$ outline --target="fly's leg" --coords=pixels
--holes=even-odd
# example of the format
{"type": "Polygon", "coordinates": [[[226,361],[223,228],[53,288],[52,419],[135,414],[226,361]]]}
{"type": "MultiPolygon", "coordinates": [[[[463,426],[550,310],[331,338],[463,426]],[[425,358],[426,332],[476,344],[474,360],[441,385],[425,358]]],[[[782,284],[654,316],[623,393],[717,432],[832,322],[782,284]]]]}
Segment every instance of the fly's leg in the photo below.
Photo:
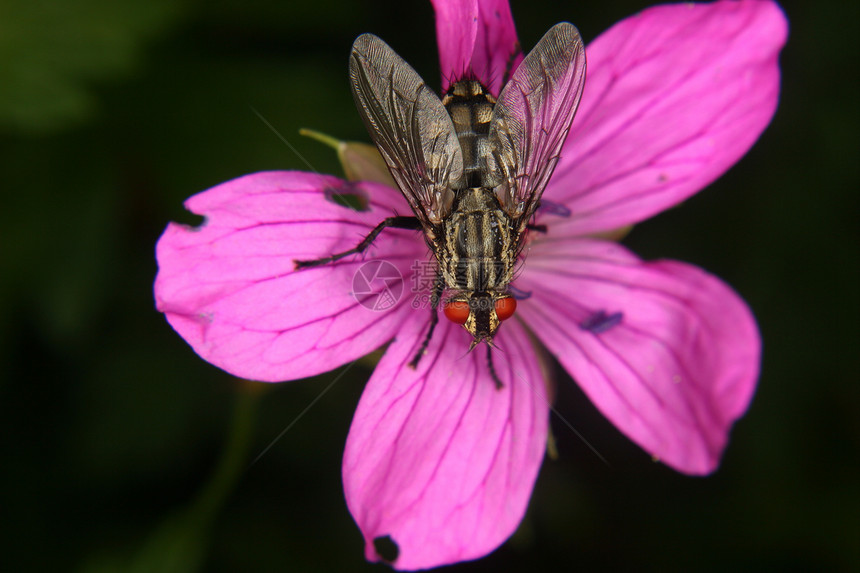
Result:
{"type": "Polygon", "coordinates": [[[354,248],[331,256],[313,260],[294,260],[296,270],[324,265],[334,262],[350,255],[361,253],[367,249],[381,232],[388,227],[401,229],[416,230],[420,230],[421,226],[419,218],[410,216],[393,216],[385,219],[381,222],[354,248]]]}
{"type": "MultiPolygon", "coordinates": [[[[526,225],[526,229],[544,234],[548,233],[547,232],[547,226],[543,224],[527,223],[526,225]]],[[[535,213],[541,206],[543,201],[539,201],[535,207],[535,213]]]]}
{"type": "Polygon", "coordinates": [[[408,364],[411,368],[415,369],[420,360],[425,353],[439,319],[437,310],[444,290],[444,284],[441,272],[437,273],[431,298],[431,318],[428,332],[421,344],[415,356],[408,364]]]}
{"type": "Polygon", "coordinates": [[[487,361],[489,369],[490,374],[496,386],[496,390],[501,390],[504,385],[501,381],[496,371],[493,360],[492,355],[492,347],[487,343],[487,361]]]}

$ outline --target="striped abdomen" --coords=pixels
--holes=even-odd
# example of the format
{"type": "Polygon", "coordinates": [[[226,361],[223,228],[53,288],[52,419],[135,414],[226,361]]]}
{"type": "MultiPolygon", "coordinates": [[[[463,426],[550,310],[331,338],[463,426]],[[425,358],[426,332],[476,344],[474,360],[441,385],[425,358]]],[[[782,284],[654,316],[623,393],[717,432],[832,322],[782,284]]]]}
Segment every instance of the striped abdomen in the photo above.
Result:
{"type": "Polygon", "coordinates": [[[496,100],[483,87],[479,82],[472,80],[465,80],[453,84],[443,99],[443,103],[451,117],[462,150],[464,162],[465,188],[486,187],[492,186],[488,178],[491,174],[486,173],[486,159],[490,152],[488,141],[489,127],[496,100]]]}

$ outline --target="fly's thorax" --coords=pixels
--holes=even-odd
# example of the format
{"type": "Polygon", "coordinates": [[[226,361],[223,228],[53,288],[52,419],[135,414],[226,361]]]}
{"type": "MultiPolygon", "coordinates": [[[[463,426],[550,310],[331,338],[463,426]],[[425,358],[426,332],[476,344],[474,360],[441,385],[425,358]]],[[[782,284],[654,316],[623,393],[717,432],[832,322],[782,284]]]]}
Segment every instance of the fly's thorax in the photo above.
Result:
{"type": "Polygon", "coordinates": [[[463,155],[465,183],[467,187],[492,187],[498,184],[496,175],[487,171],[487,158],[492,156],[488,138],[491,120],[496,100],[477,80],[463,80],[453,84],[442,101],[451,118],[463,155]]]}
{"type": "Polygon", "coordinates": [[[517,256],[518,234],[511,219],[499,206],[498,201],[491,191],[479,187],[458,192],[453,211],[442,227],[442,235],[436,254],[446,287],[460,291],[501,293],[505,291],[512,279],[517,256]]]}

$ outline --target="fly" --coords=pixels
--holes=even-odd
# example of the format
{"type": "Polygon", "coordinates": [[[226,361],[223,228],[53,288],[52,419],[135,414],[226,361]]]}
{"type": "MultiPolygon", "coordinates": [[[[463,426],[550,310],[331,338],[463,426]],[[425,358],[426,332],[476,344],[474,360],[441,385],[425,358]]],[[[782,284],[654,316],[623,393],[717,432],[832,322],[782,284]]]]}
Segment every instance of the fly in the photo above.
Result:
{"type": "MultiPolygon", "coordinates": [[[[410,365],[415,367],[426,350],[438,320],[438,307],[441,301],[445,317],[467,329],[473,339],[469,350],[486,341],[489,353],[500,324],[514,315],[517,304],[510,287],[528,229],[546,230],[530,223],[557,162],[582,93],[586,68],[583,42],[575,26],[561,22],[550,29],[516,69],[496,99],[479,81],[467,77],[453,83],[441,101],[417,73],[382,40],[371,34],[362,34],[353,44],[348,68],[352,91],[360,115],[415,216],[395,216],[384,219],[353,249],[317,260],[296,261],[296,269],[324,265],[365,250],[386,227],[421,230],[437,264],[430,323],[426,337],[410,365]]],[[[501,385],[490,360],[491,373],[497,385],[501,385]]]]}

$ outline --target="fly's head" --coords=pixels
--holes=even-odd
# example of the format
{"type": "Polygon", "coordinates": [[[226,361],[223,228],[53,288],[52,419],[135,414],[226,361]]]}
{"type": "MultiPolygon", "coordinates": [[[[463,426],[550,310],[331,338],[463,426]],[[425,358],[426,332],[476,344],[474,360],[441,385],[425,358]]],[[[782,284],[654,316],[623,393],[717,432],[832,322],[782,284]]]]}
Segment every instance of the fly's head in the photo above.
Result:
{"type": "Polygon", "coordinates": [[[473,337],[470,350],[483,341],[492,346],[492,341],[501,323],[513,316],[517,305],[515,298],[507,293],[475,292],[461,291],[446,301],[443,306],[443,312],[450,321],[462,325],[473,337]]]}

